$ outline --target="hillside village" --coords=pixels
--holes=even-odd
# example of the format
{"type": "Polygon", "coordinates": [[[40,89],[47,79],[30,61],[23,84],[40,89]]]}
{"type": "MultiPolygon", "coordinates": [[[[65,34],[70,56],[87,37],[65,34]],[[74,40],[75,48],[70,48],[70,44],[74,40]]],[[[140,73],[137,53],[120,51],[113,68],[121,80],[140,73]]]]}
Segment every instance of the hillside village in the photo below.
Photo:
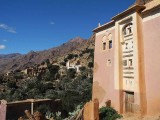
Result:
{"type": "MultiPolygon", "coordinates": [[[[0,90],[0,99],[4,99],[8,104],[13,103],[14,105],[14,101],[18,101],[30,99],[45,99],[54,99],[59,99],[62,103],[61,109],[58,111],[61,111],[64,117],[68,116],[68,112],[73,111],[76,105],[83,104],[91,99],[92,81],[93,77],[93,73],[92,68],[93,70],[94,44],[94,35],[88,40],[86,45],[81,47],[77,47],[78,49],[73,50],[68,54],[63,55],[65,56],[61,56],[53,58],[46,59],[39,64],[36,64],[32,66],[27,67],[24,69],[18,69],[0,75],[0,83],[1,81],[0,90]]],[[[73,42],[78,42],[76,41],[70,41],[73,42]]],[[[24,111],[21,112],[24,114],[24,111]]],[[[19,116],[17,115],[17,117],[21,117],[19,116]]]]}
{"type": "Polygon", "coordinates": [[[118,14],[111,19],[111,21],[102,25],[98,24],[98,27],[93,30],[94,34],[87,41],[79,37],[61,45],[61,46],[38,52],[32,51],[25,55],[13,54],[8,56],[0,55],[0,62],[3,61],[0,65],[1,74],[0,75],[0,117],[4,120],[23,120],[27,119],[32,120],[160,120],[160,104],[159,106],[160,95],[156,94],[160,87],[159,81],[160,77],[159,73],[160,69],[159,62],[159,44],[160,20],[160,0],[136,0],[135,3],[128,7],[128,9],[118,14]]]}

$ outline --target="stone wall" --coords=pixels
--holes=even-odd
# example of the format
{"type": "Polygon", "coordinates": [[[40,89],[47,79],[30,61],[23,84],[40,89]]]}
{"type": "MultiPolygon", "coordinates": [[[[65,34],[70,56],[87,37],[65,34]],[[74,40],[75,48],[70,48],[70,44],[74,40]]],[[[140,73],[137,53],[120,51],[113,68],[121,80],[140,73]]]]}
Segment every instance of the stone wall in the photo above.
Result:
{"type": "Polygon", "coordinates": [[[95,101],[91,101],[85,104],[84,108],[84,112],[83,116],[84,120],[99,120],[99,103],[97,99],[93,100],[95,101]]]}
{"type": "Polygon", "coordinates": [[[0,120],[6,120],[6,104],[1,103],[0,106],[0,120]]]}

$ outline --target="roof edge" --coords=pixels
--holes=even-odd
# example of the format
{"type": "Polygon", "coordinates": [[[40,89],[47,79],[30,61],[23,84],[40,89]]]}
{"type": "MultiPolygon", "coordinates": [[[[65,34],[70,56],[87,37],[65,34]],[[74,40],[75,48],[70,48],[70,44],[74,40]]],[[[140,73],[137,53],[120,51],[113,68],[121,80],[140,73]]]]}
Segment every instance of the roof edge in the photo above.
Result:
{"type": "Polygon", "coordinates": [[[136,4],[130,7],[126,10],[122,12],[111,18],[111,20],[116,20],[121,17],[131,12],[131,11],[135,11],[139,12],[145,9],[146,7],[144,5],[140,5],[136,4]]]}
{"type": "Polygon", "coordinates": [[[150,12],[151,11],[153,11],[160,8],[160,4],[157,5],[149,9],[142,11],[142,15],[144,15],[150,12]]]}
{"type": "Polygon", "coordinates": [[[93,32],[98,32],[98,31],[106,28],[110,26],[116,22],[113,20],[111,21],[106,23],[94,29],[93,32]]]}

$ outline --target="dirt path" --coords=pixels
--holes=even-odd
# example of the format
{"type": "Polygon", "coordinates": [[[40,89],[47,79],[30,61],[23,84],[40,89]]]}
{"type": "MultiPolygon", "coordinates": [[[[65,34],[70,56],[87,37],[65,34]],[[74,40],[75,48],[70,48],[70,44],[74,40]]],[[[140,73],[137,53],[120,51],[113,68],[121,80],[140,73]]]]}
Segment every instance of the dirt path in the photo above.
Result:
{"type": "Polygon", "coordinates": [[[143,116],[143,117],[137,114],[133,114],[129,113],[128,114],[124,114],[122,119],[119,120],[160,120],[160,114],[159,114],[152,116],[143,116]]]}

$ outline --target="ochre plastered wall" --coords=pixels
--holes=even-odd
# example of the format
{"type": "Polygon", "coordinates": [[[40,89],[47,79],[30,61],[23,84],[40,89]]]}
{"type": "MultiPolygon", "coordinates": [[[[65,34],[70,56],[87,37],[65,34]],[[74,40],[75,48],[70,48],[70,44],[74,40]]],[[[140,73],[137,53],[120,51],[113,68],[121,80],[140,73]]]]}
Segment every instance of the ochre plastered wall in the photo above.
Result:
{"type": "Polygon", "coordinates": [[[139,57],[140,53],[140,52],[138,48],[139,44],[139,34],[141,34],[138,28],[138,24],[137,24],[139,20],[138,19],[138,14],[137,12],[133,12],[127,16],[116,21],[115,28],[116,33],[115,34],[116,38],[115,39],[116,48],[115,49],[115,63],[114,74],[115,78],[114,79],[115,83],[115,87],[120,90],[120,95],[119,93],[120,101],[120,110],[123,114],[125,112],[125,108],[124,110],[125,105],[124,94],[126,93],[122,92],[126,90],[125,89],[123,86],[123,74],[122,55],[121,40],[122,42],[122,27],[131,22],[133,25],[133,36],[134,54],[134,73],[134,89],[131,91],[134,92],[134,108],[136,112],[141,111],[141,97],[140,99],[141,92],[139,87],[140,85],[140,77],[141,75],[139,69],[140,63],[139,65],[140,59],[139,57]]]}
{"type": "Polygon", "coordinates": [[[147,106],[147,114],[154,114],[160,111],[160,96],[159,92],[160,88],[160,13],[160,9],[153,13],[149,13],[147,17],[147,15],[145,15],[143,25],[143,29],[144,47],[144,53],[145,73],[146,88],[147,106]]]}
{"type": "MultiPolygon", "coordinates": [[[[99,98],[100,106],[104,106],[107,100],[111,100],[111,104],[115,109],[121,113],[125,113],[124,106],[124,96],[126,91],[123,86],[123,77],[122,70],[123,72],[122,59],[122,49],[121,47],[122,31],[123,26],[129,22],[133,22],[133,27],[134,33],[133,31],[134,49],[134,60],[135,64],[134,69],[135,69],[134,80],[134,89],[130,92],[134,92],[134,101],[135,111],[139,112],[143,115],[148,114],[157,114],[160,110],[160,106],[159,104],[160,100],[160,96],[159,92],[160,88],[160,54],[159,56],[160,48],[160,8],[149,10],[147,6],[147,11],[145,10],[142,12],[138,10],[133,11],[119,18],[114,20],[115,25],[111,27],[102,30],[96,31],[95,50],[94,67],[93,90],[93,98],[99,98]],[[113,47],[111,50],[107,50],[103,51],[102,48],[102,38],[106,35],[111,32],[113,39],[113,47]],[[111,58],[111,66],[107,66],[107,60],[111,58]]],[[[159,2],[156,0],[155,1],[159,2]]]]}
{"type": "Polygon", "coordinates": [[[144,64],[144,46],[143,31],[143,19],[141,13],[136,13],[136,18],[137,24],[136,22],[137,32],[137,42],[138,56],[137,54],[138,62],[138,67],[139,77],[138,75],[139,81],[139,91],[140,107],[140,111],[142,115],[145,115],[147,111],[147,105],[146,90],[146,83],[144,69],[145,69],[144,66],[145,62],[144,64]]]}
{"type": "Polygon", "coordinates": [[[115,88],[114,84],[114,59],[115,39],[115,33],[114,27],[112,27],[107,29],[106,29],[96,34],[95,47],[95,53],[94,64],[95,66],[94,71],[93,88],[93,95],[92,99],[98,98],[99,99],[100,107],[105,105],[105,103],[107,100],[111,100],[112,107],[117,108],[115,109],[119,110],[119,90],[115,88]],[[102,47],[102,39],[105,35],[108,40],[108,35],[111,34],[112,36],[112,48],[110,49],[106,48],[106,50],[103,50],[102,47]],[[109,65],[107,65],[107,60],[109,59],[111,60],[111,64],[109,65]]]}

